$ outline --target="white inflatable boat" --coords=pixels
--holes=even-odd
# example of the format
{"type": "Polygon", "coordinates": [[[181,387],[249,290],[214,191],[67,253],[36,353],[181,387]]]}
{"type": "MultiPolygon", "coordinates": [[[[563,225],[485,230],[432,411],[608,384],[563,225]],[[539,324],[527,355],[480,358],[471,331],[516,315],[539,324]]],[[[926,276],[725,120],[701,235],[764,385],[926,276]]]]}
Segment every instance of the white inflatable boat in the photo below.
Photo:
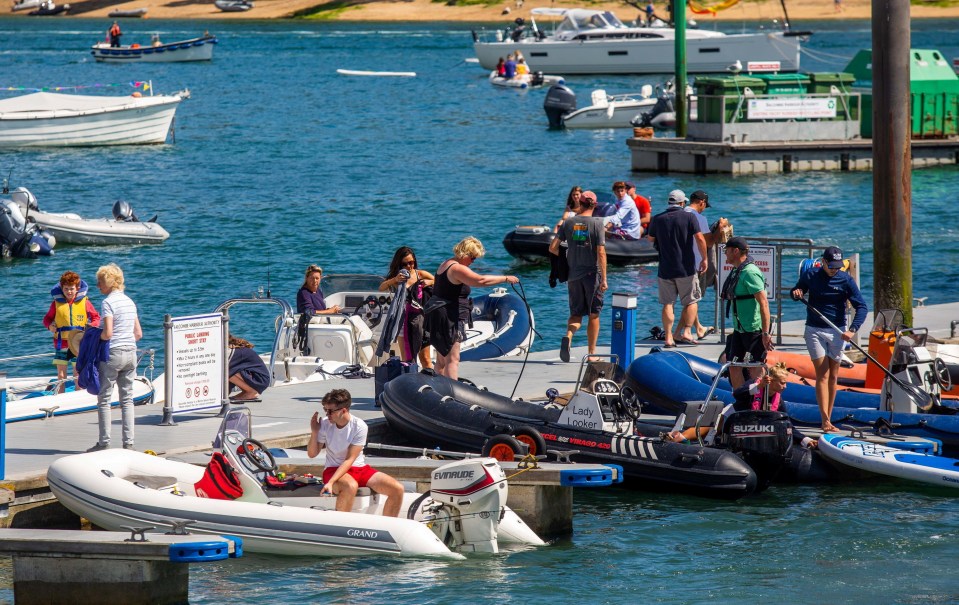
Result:
{"type": "Polygon", "coordinates": [[[128,203],[123,201],[117,201],[113,207],[114,219],[103,218],[89,219],[74,213],[53,213],[40,210],[35,196],[26,188],[20,187],[11,192],[11,198],[21,209],[24,215],[55,236],[57,241],[62,244],[85,245],[124,245],[161,243],[169,237],[169,233],[152,219],[144,222],[137,219],[128,203]]]}
{"type": "Polygon", "coordinates": [[[500,87],[523,89],[540,87],[545,86],[551,86],[555,84],[564,84],[565,80],[562,76],[550,75],[545,75],[539,72],[521,75],[510,78],[499,76],[496,71],[491,71],[488,78],[490,83],[495,86],[500,87]]]}
{"type": "Polygon", "coordinates": [[[358,494],[352,512],[335,512],[335,498],[320,496],[321,486],[311,477],[291,478],[279,483],[271,472],[277,467],[271,454],[249,436],[250,417],[247,408],[233,408],[224,419],[218,442],[222,444],[220,466],[236,485],[230,495],[236,499],[219,499],[211,492],[210,469],[117,448],[60,458],[51,465],[47,475],[50,488],[63,505],[104,529],[119,530],[126,526],[153,526],[159,533],[186,524],[190,533],[239,535],[246,551],[284,555],[372,555],[462,557],[461,552],[498,552],[500,539],[537,546],[545,544],[505,504],[508,492],[505,475],[493,458],[479,458],[454,462],[435,470],[429,494],[407,493],[403,503],[404,518],[381,516],[385,499],[364,489],[358,494]]]}

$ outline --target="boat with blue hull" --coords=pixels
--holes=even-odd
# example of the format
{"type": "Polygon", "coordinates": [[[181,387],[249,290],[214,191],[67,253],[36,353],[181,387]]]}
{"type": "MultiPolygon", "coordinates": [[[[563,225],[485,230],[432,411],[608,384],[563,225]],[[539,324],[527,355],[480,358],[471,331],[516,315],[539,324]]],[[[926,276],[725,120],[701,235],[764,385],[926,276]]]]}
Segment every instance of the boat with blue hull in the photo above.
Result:
{"type": "Polygon", "coordinates": [[[535,327],[532,313],[522,298],[499,287],[491,293],[476,297],[473,301],[473,327],[466,327],[467,338],[461,346],[460,361],[477,361],[521,354],[528,350],[532,342],[535,327]]]}
{"type": "MultiPolygon", "coordinates": [[[[721,366],[691,354],[653,349],[650,353],[635,360],[628,369],[624,389],[631,389],[653,411],[675,413],[684,406],[684,402],[703,400],[721,366]]],[[[881,395],[847,391],[837,392],[832,418],[833,425],[873,429],[889,423],[898,434],[941,440],[945,450],[959,451],[959,417],[955,408],[937,405],[928,412],[909,411],[903,412],[880,409],[881,395]]],[[[798,426],[821,426],[821,419],[813,387],[791,383],[784,395],[785,410],[792,422],[798,426]]],[[[734,401],[731,386],[727,379],[720,377],[714,396],[720,400],[729,403],[734,401]]],[[[898,401],[896,407],[916,409],[907,402],[898,401]]]]}
{"type": "Polygon", "coordinates": [[[118,63],[151,62],[175,62],[208,61],[212,60],[213,50],[218,41],[214,35],[206,34],[197,38],[161,44],[155,36],[152,45],[143,46],[136,44],[126,46],[112,47],[109,42],[102,42],[91,46],[91,53],[97,62],[118,63]]]}
{"type": "Polygon", "coordinates": [[[897,446],[893,443],[882,445],[834,434],[822,435],[819,441],[819,448],[823,456],[839,467],[842,471],[858,473],[863,471],[942,487],[959,488],[959,460],[921,451],[914,451],[897,446]]]}
{"type": "MultiPolygon", "coordinates": [[[[520,453],[524,443],[533,456],[553,449],[577,461],[619,465],[627,482],[635,487],[684,491],[712,497],[735,498],[762,490],[784,466],[790,449],[790,425],[784,415],[773,412],[748,412],[769,421],[755,424],[774,425],[782,429],[761,435],[725,435],[728,441],[774,461],[756,468],[747,463],[741,450],[695,442],[677,443],[665,437],[669,427],[652,427],[649,432],[636,432],[650,427],[637,422],[638,410],[629,411],[630,404],[621,398],[618,383],[605,377],[610,370],[583,365],[573,393],[566,399],[555,394],[546,402],[515,400],[463,382],[422,373],[402,375],[386,383],[380,402],[389,425],[419,446],[432,447],[439,445],[479,452],[497,457],[506,450],[508,457],[520,453]]],[[[689,408],[683,420],[696,426],[715,427],[721,415],[712,406],[703,406],[699,420],[689,408]]],[[[727,433],[740,423],[727,422],[722,430],[727,433]]]]}

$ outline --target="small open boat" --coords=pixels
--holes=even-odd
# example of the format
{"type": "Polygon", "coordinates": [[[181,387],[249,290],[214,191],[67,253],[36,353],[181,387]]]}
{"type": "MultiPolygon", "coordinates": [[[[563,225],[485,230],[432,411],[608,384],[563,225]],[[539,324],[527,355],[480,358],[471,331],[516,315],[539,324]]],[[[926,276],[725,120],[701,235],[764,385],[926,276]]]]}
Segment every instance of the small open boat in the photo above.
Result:
{"type": "Polygon", "coordinates": [[[488,79],[491,84],[498,87],[512,88],[521,89],[536,88],[544,86],[551,86],[557,84],[564,84],[565,80],[562,76],[550,75],[545,75],[540,72],[536,72],[517,76],[510,78],[499,76],[496,71],[492,71],[489,75],[488,79]]]}
{"type": "Polygon", "coordinates": [[[38,8],[40,5],[40,0],[20,0],[13,4],[11,10],[14,12],[25,10],[30,10],[38,8]]]}
{"type": "Polygon", "coordinates": [[[120,9],[112,11],[108,13],[108,18],[142,18],[148,13],[148,9],[144,7],[142,8],[128,9],[122,10],[120,9]]]}
{"type": "Polygon", "coordinates": [[[212,59],[213,50],[218,41],[214,35],[206,34],[198,38],[166,43],[161,43],[155,34],[150,45],[143,46],[136,44],[114,47],[107,42],[101,42],[91,46],[91,53],[97,62],[121,63],[144,62],[177,62],[208,61],[212,59]]]}
{"type": "Polygon", "coordinates": [[[374,77],[416,77],[416,72],[408,71],[371,71],[342,69],[337,69],[336,72],[341,75],[351,76],[374,77]]]}
{"type": "Polygon", "coordinates": [[[53,234],[61,244],[84,245],[125,245],[162,243],[169,237],[169,233],[161,226],[155,222],[156,216],[146,222],[138,220],[128,202],[118,201],[113,206],[114,219],[100,218],[86,218],[74,213],[53,213],[40,210],[35,196],[27,188],[19,187],[11,193],[12,200],[17,203],[25,217],[32,219],[36,224],[53,234]]]}
{"type": "Polygon", "coordinates": [[[70,4],[64,4],[58,5],[51,1],[40,2],[37,8],[29,12],[28,15],[33,16],[53,16],[63,14],[70,10],[70,4]]]}
{"type": "Polygon", "coordinates": [[[336,498],[321,496],[322,485],[312,476],[277,478],[275,457],[252,437],[249,409],[233,408],[225,416],[216,443],[217,450],[207,468],[118,448],[60,458],[49,467],[47,478],[51,489],[61,504],[103,528],[117,530],[129,525],[156,527],[161,532],[188,521],[190,533],[240,535],[246,551],[282,555],[357,556],[429,556],[462,560],[462,552],[498,552],[501,541],[541,547],[544,543],[505,503],[509,492],[504,472],[495,460],[478,458],[452,462],[436,471],[428,494],[406,493],[400,510],[406,513],[402,518],[382,516],[385,498],[362,487],[350,512],[335,511],[336,498]]]}
{"type": "Polygon", "coordinates": [[[252,1],[244,0],[215,0],[214,5],[220,10],[226,12],[244,12],[254,8],[254,4],[252,1]]]}

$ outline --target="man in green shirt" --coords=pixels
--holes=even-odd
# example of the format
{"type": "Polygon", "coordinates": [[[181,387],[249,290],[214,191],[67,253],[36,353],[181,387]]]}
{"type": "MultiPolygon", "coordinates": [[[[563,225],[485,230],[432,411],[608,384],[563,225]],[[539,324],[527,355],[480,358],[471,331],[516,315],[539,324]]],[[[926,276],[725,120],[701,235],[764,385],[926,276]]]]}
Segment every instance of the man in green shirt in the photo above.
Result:
{"type": "MultiPolygon", "coordinates": [[[[765,362],[767,352],[772,346],[770,334],[770,315],[767,297],[765,280],[759,268],[748,259],[748,244],[742,236],[729,239],[725,247],[726,260],[733,268],[724,281],[721,294],[722,298],[727,301],[727,317],[731,307],[732,313],[733,332],[727,341],[725,356],[728,361],[745,361],[760,362],[765,362]]],[[[733,368],[730,372],[730,382],[734,389],[744,384],[745,378],[741,368],[733,368]]],[[[749,370],[750,379],[756,380],[762,372],[758,367],[749,370]]]]}

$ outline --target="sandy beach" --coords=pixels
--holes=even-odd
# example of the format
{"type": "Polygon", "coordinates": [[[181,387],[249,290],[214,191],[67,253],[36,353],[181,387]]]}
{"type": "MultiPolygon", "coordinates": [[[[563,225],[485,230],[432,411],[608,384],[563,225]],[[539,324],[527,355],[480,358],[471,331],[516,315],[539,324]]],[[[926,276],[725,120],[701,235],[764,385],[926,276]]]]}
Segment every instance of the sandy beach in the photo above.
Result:
{"type": "MultiPolygon", "coordinates": [[[[507,22],[520,16],[529,17],[530,9],[548,3],[522,0],[504,0],[495,4],[454,6],[431,0],[411,0],[359,2],[320,2],[316,0],[255,0],[255,8],[247,12],[227,13],[218,10],[211,0],[131,0],[127,2],[106,0],[84,0],[71,3],[71,9],[67,16],[54,18],[82,18],[105,19],[110,11],[148,8],[147,18],[180,19],[282,19],[311,14],[310,18],[344,21],[466,21],[507,22]]],[[[817,19],[868,19],[871,15],[871,2],[867,0],[843,0],[837,5],[835,0],[808,0],[802,3],[788,3],[787,8],[792,20],[817,19]]],[[[748,20],[770,21],[784,17],[779,0],[765,0],[758,2],[743,2],[715,15],[689,15],[704,26],[713,20],[736,21],[748,20]]],[[[595,3],[552,1],[548,5],[554,7],[592,7],[612,10],[624,21],[634,19],[639,12],[622,2],[595,3]]],[[[912,17],[918,19],[959,17],[959,4],[947,7],[912,5],[912,17]]],[[[26,16],[26,11],[11,14],[11,4],[3,3],[0,13],[26,16]]],[[[661,0],[655,3],[658,11],[664,11],[664,4],[661,0]]]]}

